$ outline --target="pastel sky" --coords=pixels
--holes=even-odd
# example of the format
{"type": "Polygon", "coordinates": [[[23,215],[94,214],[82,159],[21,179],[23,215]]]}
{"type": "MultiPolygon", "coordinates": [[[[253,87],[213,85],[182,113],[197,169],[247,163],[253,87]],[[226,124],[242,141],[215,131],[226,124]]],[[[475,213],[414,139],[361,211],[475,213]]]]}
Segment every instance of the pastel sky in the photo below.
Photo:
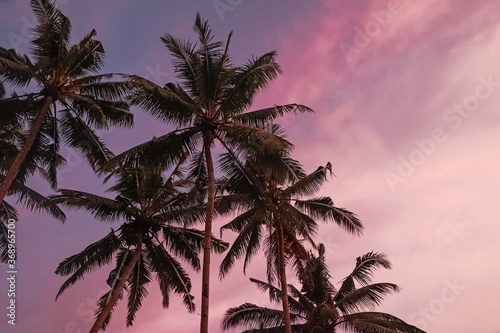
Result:
{"type": "MultiPolygon", "coordinates": [[[[500,263],[500,176],[500,2],[495,0],[420,0],[363,1],[359,0],[267,1],[230,0],[206,1],[59,0],[60,7],[73,23],[73,37],[75,41],[95,27],[107,53],[104,72],[131,73],[146,76],[160,84],[174,80],[168,54],[159,37],[166,32],[193,38],[192,28],[196,11],[209,20],[217,36],[221,41],[233,30],[232,51],[236,64],[271,50],[278,50],[278,60],[285,72],[258,96],[254,108],[295,102],[310,106],[317,112],[313,115],[290,116],[280,121],[286,126],[288,138],[297,145],[294,154],[309,172],[330,160],[336,174],[320,192],[332,196],[336,205],[356,212],[365,224],[365,233],[357,239],[333,225],[321,225],[317,240],[326,244],[328,262],[336,283],[349,273],[357,257],[369,251],[385,252],[393,263],[393,270],[376,272],[376,280],[397,283],[403,291],[389,297],[380,310],[391,313],[429,332],[500,333],[498,314],[500,263]],[[225,11],[216,8],[225,3],[225,11]]],[[[107,233],[111,225],[95,221],[88,214],[67,211],[68,221],[64,225],[45,215],[23,212],[17,227],[19,255],[17,326],[7,325],[5,315],[7,284],[5,277],[0,282],[0,332],[84,333],[90,329],[96,300],[107,287],[105,282],[110,266],[91,274],[68,290],[56,302],[54,298],[64,279],[53,274],[58,263],[107,233]]],[[[107,332],[194,332],[198,330],[199,315],[187,313],[176,296],[168,310],[162,309],[157,285],[153,283],[132,328],[125,329],[125,304],[119,305],[107,332]]],[[[225,310],[245,302],[267,305],[267,296],[261,293],[248,281],[248,277],[265,278],[262,254],[258,254],[244,277],[239,264],[225,281],[219,282],[217,272],[218,256],[213,262],[210,332],[218,332],[221,317],[225,310]]],[[[0,0],[0,45],[27,53],[26,37],[32,17],[27,1],[0,0]]],[[[170,130],[138,110],[134,110],[137,122],[133,131],[116,129],[102,136],[115,153],[170,130]]],[[[100,193],[106,188],[80,157],[63,148],[70,165],[61,172],[60,187],[100,193]]],[[[194,295],[200,300],[200,275],[192,273],[194,295]]],[[[49,195],[50,189],[35,177],[29,183],[49,195]]]]}

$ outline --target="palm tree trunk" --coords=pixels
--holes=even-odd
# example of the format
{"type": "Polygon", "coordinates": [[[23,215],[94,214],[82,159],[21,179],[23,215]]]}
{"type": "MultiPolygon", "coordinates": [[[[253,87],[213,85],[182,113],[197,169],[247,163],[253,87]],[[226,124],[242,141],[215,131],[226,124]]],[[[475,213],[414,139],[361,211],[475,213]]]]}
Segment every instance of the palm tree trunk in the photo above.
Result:
{"type": "Polygon", "coordinates": [[[277,225],[279,248],[278,254],[279,256],[279,267],[281,282],[283,311],[284,319],[285,333],[292,333],[291,326],[291,321],[289,309],[288,296],[288,291],[286,275],[285,261],[285,257],[284,236],[283,230],[281,225],[277,225]]]}
{"type": "Polygon", "coordinates": [[[97,333],[102,327],[106,318],[110,313],[117,301],[124,288],[126,283],[139,259],[142,251],[142,247],[143,241],[142,233],[139,233],[137,240],[136,249],[131,259],[118,283],[112,292],[109,300],[97,318],[89,333],[97,333]]]}
{"type": "Polygon", "coordinates": [[[2,204],[4,199],[7,194],[19,171],[25,159],[32,147],[35,140],[39,133],[48,112],[51,104],[53,100],[52,96],[46,96],[43,101],[41,106],[36,115],[31,125],[28,136],[26,140],[21,148],[17,154],[8,171],[0,187],[0,204],[2,204]]]}
{"type": "Polygon", "coordinates": [[[208,194],[207,203],[207,209],[205,225],[203,262],[202,273],[202,297],[201,314],[200,333],[208,333],[209,309],[209,299],[211,248],[211,237],[213,214],[214,210],[215,182],[214,167],[211,152],[212,137],[210,133],[204,133],[203,137],[204,139],[204,148],[208,177],[208,183],[207,190],[208,194]]]}

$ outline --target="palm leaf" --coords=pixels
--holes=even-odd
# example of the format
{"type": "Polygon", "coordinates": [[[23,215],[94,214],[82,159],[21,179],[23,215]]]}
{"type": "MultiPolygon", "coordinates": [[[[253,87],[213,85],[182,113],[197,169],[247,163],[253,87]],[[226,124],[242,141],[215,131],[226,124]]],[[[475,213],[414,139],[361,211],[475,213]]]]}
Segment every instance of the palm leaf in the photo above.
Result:
{"type": "Polygon", "coordinates": [[[148,248],[147,255],[152,271],[156,273],[157,279],[160,285],[160,289],[162,293],[164,307],[169,307],[169,294],[172,290],[177,293],[183,294],[183,302],[189,312],[194,312],[195,308],[194,304],[192,301],[193,297],[190,295],[191,287],[191,282],[186,272],[177,260],[173,257],[159,244],[154,244],[149,242],[145,242],[148,248]]]}
{"type": "Polygon", "coordinates": [[[375,312],[362,312],[344,316],[342,321],[338,326],[343,329],[350,331],[350,330],[358,332],[375,333],[392,333],[396,332],[405,333],[425,333],[424,331],[414,326],[408,324],[396,317],[385,313],[375,312]]]}
{"type": "Polygon", "coordinates": [[[63,130],[62,130],[61,135],[65,143],[72,147],[73,147],[80,151],[87,159],[90,165],[95,169],[109,160],[115,155],[106,147],[104,143],[88,125],[77,115],[72,114],[72,112],[68,110],[61,110],[62,116],[61,122],[63,130]]]}
{"type": "Polygon", "coordinates": [[[378,283],[374,284],[368,285],[352,291],[339,300],[338,300],[336,304],[343,313],[348,314],[355,312],[360,312],[366,309],[372,309],[376,306],[380,305],[386,295],[393,292],[399,292],[399,288],[397,285],[389,283],[378,283]]]}
{"type": "Polygon", "coordinates": [[[257,127],[261,127],[265,125],[273,122],[277,118],[289,113],[313,113],[313,110],[306,106],[293,103],[295,104],[277,105],[271,107],[235,115],[231,117],[231,121],[237,122],[248,125],[257,127]]]}
{"type": "Polygon", "coordinates": [[[100,240],[90,245],[79,253],[69,257],[62,261],[58,266],[55,272],[56,274],[64,276],[72,274],[63,284],[60,288],[56,297],[56,299],[70,286],[82,278],[85,273],[96,267],[100,267],[110,262],[114,253],[121,245],[121,240],[116,236],[113,230],[109,234],[100,240]]]}
{"type": "Polygon", "coordinates": [[[232,84],[233,88],[228,91],[226,96],[224,96],[224,101],[219,108],[218,112],[222,114],[226,117],[232,116],[240,113],[252,103],[256,93],[268,85],[281,71],[281,67],[275,62],[276,52],[273,51],[256,58],[251,59],[248,63],[240,68],[234,76],[232,84]]]}
{"type": "Polygon", "coordinates": [[[267,328],[280,326],[282,325],[283,311],[258,306],[250,303],[245,303],[240,306],[228,309],[224,315],[221,325],[222,330],[239,327],[246,327],[251,328],[255,327],[262,328],[267,328]]]}
{"type": "MultiPolygon", "coordinates": [[[[12,194],[16,194],[18,197],[17,203],[22,203],[24,207],[30,210],[37,211],[44,211],[48,213],[59,220],[63,222],[67,219],[63,211],[53,202],[49,199],[37,192],[24,185],[14,182],[10,190],[12,194]]],[[[4,177],[0,176],[0,181],[4,177]]]]}
{"type": "MultiPolygon", "coordinates": [[[[250,216],[249,223],[247,223],[238,231],[238,235],[220,265],[219,272],[219,278],[222,279],[227,276],[227,275],[234,265],[239,257],[245,254],[244,268],[243,269],[245,273],[246,268],[254,254],[259,250],[260,246],[261,232],[262,224],[260,220],[254,216],[250,216]]],[[[245,215],[241,214],[238,218],[245,215]]],[[[234,223],[234,219],[233,221],[229,223],[234,223]]]]}
{"type": "Polygon", "coordinates": [[[16,86],[27,86],[34,77],[36,75],[33,70],[21,55],[17,54],[14,49],[9,50],[4,48],[0,46],[0,79],[4,80],[7,83],[16,86]]]}
{"type": "Polygon", "coordinates": [[[248,145],[249,141],[253,142],[253,147],[260,147],[263,152],[269,153],[273,153],[291,149],[293,145],[282,137],[273,134],[263,129],[243,124],[231,123],[233,124],[221,126],[221,139],[237,150],[244,150],[248,145]]]}
{"type": "Polygon", "coordinates": [[[307,200],[295,200],[295,206],[313,218],[320,219],[326,221],[332,221],[334,222],[349,232],[360,235],[364,227],[359,219],[355,214],[344,208],[335,207],[330,197],[320,197],[307,200]]]}
{"type": "Polygon", "coordinates": [[[141,254],[141,256],[138,261],[127,282],[128,290],[128,309],[126,323],[127,326],[132,326],[136,313],[140,308],[144,299],[148,294],[146,286],[151,280],[151,275],[150,275],[148,266],[141,254]]]}
{"type": "Polygon", "coordinates": [[[49,197],[51,202],[65,206],[78,209],[85,209],[94,215],[94,217],[103,221],[107,221],[112,222],[120,218],[126,218],[133,214],[133,210],[127,208],[127,203],[120,201],[107,198],[85,192],[63,189],[59,189],[60,194],[51,196],[49,197]]]}
{"type": "Polygon", "coordinates": [[[187,153],[193,152],[200,138],[195,128],[189,128],[178,132],[173,132],[146,142],[128,150],[114,157],[107,162],[103,169],[109,171],[120,166],[125,165],[136,167],[141,167],[147,165],[160,165],[166,167],[172,166],[185,157],[187,153]]]}

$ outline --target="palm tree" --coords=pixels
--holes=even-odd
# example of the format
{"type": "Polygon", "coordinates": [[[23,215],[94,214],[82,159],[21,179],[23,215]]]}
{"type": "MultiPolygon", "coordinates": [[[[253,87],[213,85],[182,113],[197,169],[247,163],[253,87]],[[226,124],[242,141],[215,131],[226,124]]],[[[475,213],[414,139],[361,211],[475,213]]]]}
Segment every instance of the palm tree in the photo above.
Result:
{"type": "Polygon", "coordinates": [[[254,125],[264,123],[290,112],[311,112],[310,108],[295,104],[276,106],[251,112],[246,112],[258,92],[269,84],[282,71],[275,60],[276,52],[270,52],[250,60],[243,66],[233,66],[229,52],[229,45],[232,33],[228,37],[225,43],[214,40],[209,24],[197,15],[194,27],[199,39],[198,43],[177,38],[167,33],[161,39],[173,57],[174,71],[180,83],[168,83],[162,87],[139,77],[132,77],[131,82],[137,91],[130,102],[143,108],[159,120],[176,127],[174,131],[137,146],[119,155],[108,164],[108,168],[118,165],[129,164],[136,166],[152,164],[172,165],[187,152],[198,157],[198,170],[205,170],[204,176],[198,179],[198,183],[207,182],[202,187],[206,192],[207,207],[202,275],[202,302],[200,332],[208,333],[210,258],[210,241],[214,208],[215,174],[212,152],[217,141],[223,146],[243,150],[250,139],[260,144],[260,149],[274,151],[289,147],[290,143],[254,125]]]}
{"type": "MultiPolygon", "coordinates": [[[[43,175],[47,174],[46,170],[38,166],[39,160],[43,158],[43,155],[36,157],[33,155],[23,167],[18,177],[12,184],[10,194],[18,198],[16,203],[20,203],[26,208],[37,211],[43,211],[50,214],[63,223],[66,218],[64,214],[57,206],[42,195],[24,184],[27,176],[33,172],[38,171],[43,175]]],[[[20,120],[16,117],[10,117],[7,111],[0,113],[0,150],[2,158],[0,160],[0,181],[3,181],[5,173],[8,169],[11,162],[15,157],[19,150],[16,142],[24,138],[21,128],[20,120]]],[[[9,248],[14,248],[9,241],[7,225],[9,220],[19,221],[19,217],[17,209],[4,200],[0,205],[0,262],[8,262],[13,257],[9,255],[9,248]]],[[[0,101],[4,99],[5,95],[5,88],[3,82],[0,81],[0,101]]],[[[13,256],[16,254],[10,251],[13,256]]]]}
{"type": "Polygon", "coordinates": [[[335,207],[330,197],[323,197],[304,199],[318,192],[332,166],[319,167],[314,173],[306,175],[298,162],[289,157],[287,152],[272,155],[261,155],[247,156],[246,162],[229,153],[223,157],[222,168],[228,175],[226,189],[230,194],[217,200],[217,205],[221,211],[231,211],[235,209],[243,212],[221,228],[221,232],[227,229],[237,232],[238,235],[222,262],[220,268],[220,278],[226,276],[238,258],[245,254],[244,271],[254,255],[259,249],[264,236],[264,249],[267,262],[267,279],[270,284],[279,279],[282,292],[285,296],[283,300],[283,317],[285,332],[291,333],[291,321],[287,293],[286,263],[291,262],[295,269],[300,269],[301,264],[307,257],[307,252],[299,238],[303,238],[313,244],[312,237],[317,229],[316,220],[333,221],[351,233],[360,234],[363,226],[356,215],[345,209],[335,207]]]}
{"type": "MultiPolygon", "coordinates": [[[[184,221],[188,219],[196,219],[203,215],[204,209],[186,205],[185,200],[186,196],[180,191],[185,182],[178,179],[180,175],[177,167],[167,179],[162,175],[161,168],[122,169],[115,185],[108,190],[117,193],[115,200],[80,191],[60,190],[61,194],[52,197],[53,202],[70,207],[89,211],[98,219],[109,222],[121,219],[127,221],[103,238],[87,247],[79,253],[67,258],[59,264],[55,274],[70,276],[61,287],[56,298],[67,288],[83,277],[85,273],[109,263],[115,254],[116,260],[115,268],[110,272],[108,282],[110,290],[100,298],[96,321],[89,332],[94,333],[108,325],[114,306],[123,296],[124,289],[128,294],[128,312],[126,322],[128,326],[132,325],[136,312],[141,306],[143,299],[147,294],[146,286],[152,281],[152,275],[155,275],[160,287],[164,307],[168,307],[170,291],[182,294],[184,303],[190,312],[195,310],[191,293],[191,280],[175,256],[184,259],[196,270],[201,269],[198,254],[203,244],[204,238],[201,231],[180,226],[176,223],[182,215],[184,221]]],[[[223,252],[228,245],[212,237],[212,251],[223,252]]]]}
{"type": "Polygon", "coordinates": [[[0,186],[0,205],[10,189],[26,160],[33,151],[39,149],[46,151],[46,160],[50,160],[50,179],[52,187],[56,187],[55,169],[63,162],[57,155],[61,141],[81,151],[94,167],[110,158],[111,153],[97,136],[92,128],[106,128],[110,125],[132,126],[133,117],[129,112],[127,103],[122,101],[128,89],[128,83],[111,81],[113,76],[109,74],[94,75],[103,65],[104,50],[100,42],[93,39],[96,34],[95,29],[76,44],[69,45],[71,23],[50,0],[31,0],[30,4],[38,22],[34,30],[35,38],[31,41],[34,61],[26,55],[19,54],[14,50],[0,47],[0,78],[9,84],[19,87],[36,87],[38,91],[6,99],[0,102],[4,116],[12,116],[13,112],[27,124],[27,133],[0,186]]]}
{"type": "MultiPolygon", "coordinates": [[[[343,281],[338,291],[330,281],[331,277],[325,261],[325,248],[321,243],[318,248],[319,255],[317,257],[310,253],[308,261],[303,270],[298,275],[303,288],[299,289],[292,285],[288,286],[292,296],[289,296],[289,307],[292,314],[293,332],[299,333],[334,333],[340,330],[345,332],[396,333],[426,333],[419,329],[390,314],[373,311],[388,294],[399,291],[398,285],[388,283],[378,283],[370,284],[374,269],[383,268],[390,269],[391,265],[384,254],[371,252],[357,258],[355,269],[343,281]],[[355,282],[359,283],[362,287],[357,287],[355,282]]],[[[282,311],[270,308],[261,307],[250,303],[246,303],[226,311],[222,324],[222,330],[238,327],[246,327],[245,332],[282,332],[283,328],[282,317],[282,311]]],[[[250,279],[260,290],[269,292],[275,302],[283,302],[283,294],[281,290],[268,283],[254,279],[250,279]]]]}

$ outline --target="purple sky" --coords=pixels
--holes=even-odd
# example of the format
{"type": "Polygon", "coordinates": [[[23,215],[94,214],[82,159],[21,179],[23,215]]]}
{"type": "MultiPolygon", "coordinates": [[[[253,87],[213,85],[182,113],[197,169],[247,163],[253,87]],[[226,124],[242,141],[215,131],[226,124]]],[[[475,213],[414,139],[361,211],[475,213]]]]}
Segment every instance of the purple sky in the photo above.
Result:
{"type": "MultiPolygon", "coordinates": [[[[498,200],[500,193],[500,149],[500,2],[494,0],[390,1],[215,1],[87,1],[59,0],[63,11],[72,21],[75,41],[95,27],[108,55],[103,72],[122,72],[142,75],[162,84],[172,80],[170,58],[158,37],[166,32],[193,38],[192,28],[196,11],[209,20],[219,40],[233,30],[232,52],[236,63],[271,50],[279,50],[278,60],[285,72],[255,101],[255,107],[295,102],[311,106],[317,114],[282,119],[290,140],[296,144],[295,156],[309,172],[330,161],[337,177],[330,180],[321,192],[333,197],[337,206],[345,207],[357,213],[365,224],[365,234],[357,239],[333,225],[322,225],[316,241],[326,244],[329,265],[336,282],[349,273],[357,256],[372,250],[386,253],[393,263],[393,270],[377,272],[376,280],[396,283],[404,289],[400,294],[390,296],[381,308],[430,332],[500,333],[499,315],[500,231],[498,200]],[[216,11],[216,3],[227,5],[225,13],[216,11]]],[[[111,226],[94,220],[87,214],[67,211],[68,221],[64,226],[48,216],[24,212],[17,227],[19,255],[17,327],[13,330],[1,314],[0,332],[84,333],[90,328],[96,298],[107,288],[105,281],[111,266],[91,274],[68,290],[55,303],[54,298],[63,279],[53,273],[59,262],[107,233],[111,226]]],[[[107,332],[193,332],[198,329],[199,316],[188,313],[175,296],[169,310],[162,310],[157,285],[153,283],[132,328],[125,330],[125,304],[119,306],[107,332]]],[[[222,314],[227,308],[246,302],[266,304],[267,295],[260,294],[247,277],[266,278],[262,255],[257,255],[245,277],[239,264],[225,281],[218,282],[216,264],[213,269],[210,332],[217,332],[222,314]]],[[[32,18],[27,1],[0,0],[0,45],[24,52],[28,50],[25,34],[32,18]]],[[[170,130],[137,110],[134,131],[116,130],[102,135],[113,151],[118,152],[170,130]]],[[[71,163],[61,173],[60,187],[95,192],[105,189],[81,158],[63,148],[62,152],[71,163]]],[[[200,300],[200,275],[192,274],[194,295],[200,300]]],[[[7,288],[6,279],[0,281],[0,302],[5,303],[7,288]]],[[[32,178],[30,183],[45,193],[51,193],[42,182],[32,178]]]]}

